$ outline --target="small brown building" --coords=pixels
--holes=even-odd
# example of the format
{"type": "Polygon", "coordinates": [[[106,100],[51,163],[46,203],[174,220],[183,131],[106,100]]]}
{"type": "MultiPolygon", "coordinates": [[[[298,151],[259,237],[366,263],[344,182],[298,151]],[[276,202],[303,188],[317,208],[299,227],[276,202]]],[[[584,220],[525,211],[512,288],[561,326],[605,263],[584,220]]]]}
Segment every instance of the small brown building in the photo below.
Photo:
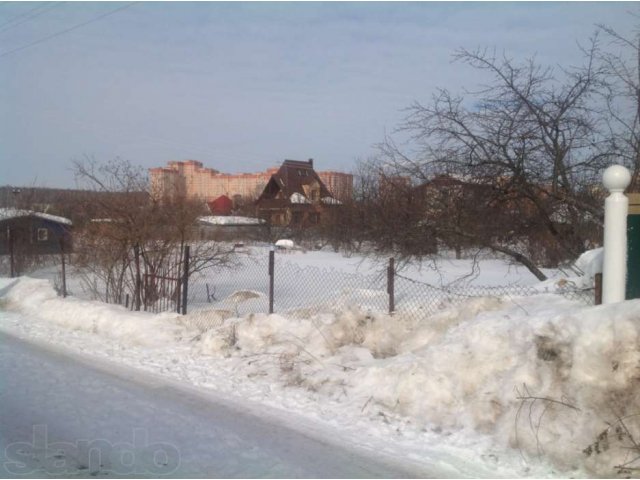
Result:
{"type": "Polygon", "coordinates": [[[313,159],[306,161],[285,160],[277,172],[272,175],[256,203],[259,217],[269,222],[270,225],[302,228],[314,226],[320,224],[327,210],[340,204],[329,191],[313,168],[313,159]]]}

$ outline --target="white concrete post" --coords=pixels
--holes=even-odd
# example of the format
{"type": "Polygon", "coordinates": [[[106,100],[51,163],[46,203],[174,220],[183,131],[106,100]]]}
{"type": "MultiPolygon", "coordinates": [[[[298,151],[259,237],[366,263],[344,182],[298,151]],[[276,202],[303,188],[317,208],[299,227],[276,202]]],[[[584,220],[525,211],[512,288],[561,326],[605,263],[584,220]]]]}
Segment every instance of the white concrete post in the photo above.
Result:
{"type": "Polygon", "coordinates": [[[625,299],[627,240],[627,231],[628,199],[623,192],[630,183],[631,177],[629,170],[620,165],[613,165],[606,169],[603,175],[603,185],[611,192],[605,201],[604,238],[603,279],[602,292],[602,303],[607,304],[619,302],[625,299]]]}

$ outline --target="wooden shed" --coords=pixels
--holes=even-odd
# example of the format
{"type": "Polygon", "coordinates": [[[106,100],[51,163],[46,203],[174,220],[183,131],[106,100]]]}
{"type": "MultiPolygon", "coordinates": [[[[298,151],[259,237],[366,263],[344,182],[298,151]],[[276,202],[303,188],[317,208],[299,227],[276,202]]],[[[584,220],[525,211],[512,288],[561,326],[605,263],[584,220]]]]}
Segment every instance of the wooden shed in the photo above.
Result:
{"type": "Polygon", "coordinates": [[[63,248],[65,253],[73,251],[72,230],[72,221],[66,218],[34,211],[2,208],[0,212],[0,255],[7,255],[14,251],[18,251],[23,254],[43,255],[50,254],[59,254],[63,248]]]}

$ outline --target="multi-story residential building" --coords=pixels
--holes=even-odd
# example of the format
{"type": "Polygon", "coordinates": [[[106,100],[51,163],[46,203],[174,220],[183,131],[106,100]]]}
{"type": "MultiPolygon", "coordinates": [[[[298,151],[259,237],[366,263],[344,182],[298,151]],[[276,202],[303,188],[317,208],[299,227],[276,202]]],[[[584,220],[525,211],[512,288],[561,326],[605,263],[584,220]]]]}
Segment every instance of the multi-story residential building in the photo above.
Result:
{"type": "Polygon", "coordinates": [[[191,199],[200,199],[204,201],[214,200],[223,195],[232,199],[240,197],[244,199],[257,198],[270,178],[278,169],[274,168],[258,173],[226,174],[210,168],[205,168],[201,162],[190,160],[186,161],[173,161],[168,163],[167,167],[153,168],[149,170],[151,182],[152,192],[158,196],[170,196],[180,193],[191,199]]]}
{"type": "MultiPolygon", "coordinates": [[[[204,167],[202,163],[194,160],[168,162],[167,167],[149,168],[152,191],[155,196],[170,196],[180,193],[191,199],[200,199],[204,201],[212,201],[223,195],[235,200],[252,200],[258,198],[269,181],[272,175],[278,172],[278,167],[268,169],[263,172],[253,173],[230,174],[222,173],[214,169],[204,167]]],[[[350,197],[352,193],[353,176],[349,174],[331,171],[317,173],[334,197],[342,201],[350,197]]]]}
{"type": "Polygon", "coordinates": [[[338,199],[339,201],[344,202],[352,198],[353,192],[353,175],[341,172],[331,171],[319,171],[317,174],[334,198],[338,199]]]}

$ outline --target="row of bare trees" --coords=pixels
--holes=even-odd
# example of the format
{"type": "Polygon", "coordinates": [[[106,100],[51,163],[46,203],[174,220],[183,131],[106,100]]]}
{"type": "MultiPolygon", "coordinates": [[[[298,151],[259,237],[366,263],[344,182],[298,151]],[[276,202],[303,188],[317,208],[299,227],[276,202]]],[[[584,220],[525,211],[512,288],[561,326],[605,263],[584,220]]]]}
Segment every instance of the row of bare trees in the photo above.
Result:
{"type": "Polygon", "coordinates": [[[541,280],[546,278],[540,267],[559,265],[573,259],[601,238],[603,192],[599,175],[611,163],[622,163],[633,171],[633,188],[640,188],[640,35],[629,39],[602,25],[586,48],[580,48],[582,59],[576,67],[544,67],[533,59],[521,62],[489,50],[458,50],[454,58],[490,78],[489,83],[459,94],[441,88],[427,103],[415,103],[409,107],[403,124],[379,146],[378,156],[361,163],[354,200],[328,228],[334,242],[354,248],[371,239],[375,251],[390,251],[407,257],[428,254],[438,245],[454,249],[483,248],[503,254],[526,267],[541,280]]]}

